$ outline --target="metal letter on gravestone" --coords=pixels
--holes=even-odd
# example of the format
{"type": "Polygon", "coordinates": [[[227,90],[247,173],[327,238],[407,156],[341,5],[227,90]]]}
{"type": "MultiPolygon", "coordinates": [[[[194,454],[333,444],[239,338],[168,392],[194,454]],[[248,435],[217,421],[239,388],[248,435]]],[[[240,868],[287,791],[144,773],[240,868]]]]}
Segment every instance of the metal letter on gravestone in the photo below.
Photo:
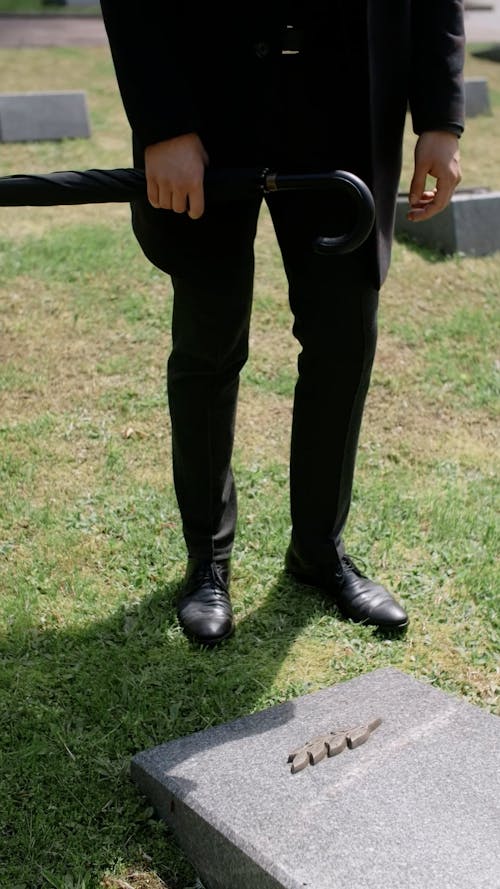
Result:
{"type": "Polygon", "coordinates": [[[309,764],[315,765],[327,757],[332,757],[342,752],[345,748],[354,749],[367,741],[370,735],[383,722],[379,717],[367,723],[350,730],[334,730],[312,739],[299,748],[289,753],[288,760],[291,765],[291,772],[294,774],[306,768],[309,764]]]}

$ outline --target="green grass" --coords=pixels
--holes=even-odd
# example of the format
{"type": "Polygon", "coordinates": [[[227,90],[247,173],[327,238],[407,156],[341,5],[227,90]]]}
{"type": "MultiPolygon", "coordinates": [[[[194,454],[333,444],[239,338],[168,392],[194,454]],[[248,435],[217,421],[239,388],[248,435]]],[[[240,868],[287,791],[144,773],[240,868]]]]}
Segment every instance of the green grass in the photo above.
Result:
{"type": "Polygon", "coordinates": [[[82,4],[82,5],[75,4],[67,5],[51,4],[45,5],[39,0],[0,0],[0,14],[43,14],[52,15],[56,14],[85,15],[100,15],[101,13],[99,2],[93,5],[82,4]]]}
{"type": "MultiPolygon", "coordinates": [[[[175,619],[175,599],[183,569],[184,549],[170,471],[170,436],[165,403],[164,367],[170,341],[170,284],[143,257],[131,234],[127,207],[112,206],[0,210],[0,583],[3,610],[0,617],[1,885],[14,889],[120,889],[120,878],[138,889],[187,889],[196,879],[172,839],[128,779],[129,758],[139,750],[389,665],[492,711],[498,706],[498,571],[495,560],[498,531],[498,389],[495,384],[495,336],[500,256],[447,258],[396,242],[393,265],[381,299],[379,346],[361,439],[353,504],[348,531],[349,549],[404,601],[412,618],[407,635],[399,640],[339,619],[320,595],[305,592],[282,575],[282,559],[289,535],[287,482],[288,443],[297,348],[293,339],[283,273],[267,213],[262,215],[257,244],[257,272],[250,361],[243,372],[235,454],[241,517],[234,559],[233,597],[237,621],[236,637],[216,651],[194,650],[182,635],[175,619]]],[[[91,140],[0,147],[0,173],[130,165],[129,136],[106,49],[2,51],[0,65],[3,89],[87,88],[93,129],[91,140]]],[[[469,59],[469,73],[485,74],[496,89],[494,118],[471,120],[463,146],[465,184],[500,186],[497,157],[500,140],[500,66],[469,59]]],[[[403,183],[410,173],[412,136],[408,131],[403,183]]]]}

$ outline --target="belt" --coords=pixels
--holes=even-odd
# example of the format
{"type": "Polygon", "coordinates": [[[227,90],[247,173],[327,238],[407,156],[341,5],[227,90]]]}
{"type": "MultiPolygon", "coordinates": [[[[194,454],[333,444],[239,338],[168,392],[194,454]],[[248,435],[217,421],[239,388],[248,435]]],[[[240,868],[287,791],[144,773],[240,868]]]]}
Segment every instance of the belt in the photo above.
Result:
{"type": "Polygon", "coordinates": [[[281,54],[296,54],[301,52],[303,48],[303,39],[304,35],[302,30],[291,25],[287,25],[282,33],[281,48],[281,54]]]}
{"type": "Polygon", "coordinates": [[[273,54],[277,51],[283,55],[294,55],[298,54],[303,50],[304,40],[304,32],[300,29],[290,25],[283,27],[278,39],[271,41],[261,40],[254,44],[253,48],[258,58],[263,59],[267,58],[272,51],[273,54]]]}

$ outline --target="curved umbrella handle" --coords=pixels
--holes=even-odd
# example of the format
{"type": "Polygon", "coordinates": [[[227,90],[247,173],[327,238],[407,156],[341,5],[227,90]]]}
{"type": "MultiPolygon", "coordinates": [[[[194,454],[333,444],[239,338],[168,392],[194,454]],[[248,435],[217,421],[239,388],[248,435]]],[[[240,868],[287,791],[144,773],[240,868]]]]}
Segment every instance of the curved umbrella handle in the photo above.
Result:
{"type": "Polygon", "coordinates": [[[324,254],[342,254],[354,251],[367,239],[373,227],[375,219],[375,207],[373,197],[370,190],[364,181],[354,174],[343,170],[335,170],[330,172],[305,174],[301,175],[268,173],[265,179],[265,191],[271,192],[276,191],[304,189],[326,190],[343,193],[353,205],[355,210],[355,221],[351,230],[335,237],[319,236],[315,239],[313,247],[316,252],[324,254]]]}
{"type": "MultiPolygon", "coordinates": [[[[352,230],[335,237],[317,236],[313,246],[316,252],[341,254],[353,251],[363,243],[369,235],[374,224],[375,210],[373,198],[366,184],[357,176],[349,172],[338,170],[321,173],[295,174],[282,174],[263,169],[208,169],[205,173],[205,187],[208,200],[227,201],[255,196],[260,193],[296,190],[323,190],[343,192],[353,204],[356,212],[356,219],[352,230]]],[[[128,202],[146,197],[146,182],[144,170],[125,168],[110,170],[65,171],[34,175],[17,175],[0,177],[0,206],[43,206],[117,202],[128,202]]]]}
{"type": "Polygon", "coordinates": [[[372,194],[365,182],[353,174],[345,171],[336,171],[336,188],[344,192],[354,203],[356,214],[356,220],[351,230],[341,235],[333,237],[323,236],[318,236],[313,246],[317,253],[330,253],[343,254],[354,251],[366,241],[372,231],[375,221],[375,206],[372,194]]]}

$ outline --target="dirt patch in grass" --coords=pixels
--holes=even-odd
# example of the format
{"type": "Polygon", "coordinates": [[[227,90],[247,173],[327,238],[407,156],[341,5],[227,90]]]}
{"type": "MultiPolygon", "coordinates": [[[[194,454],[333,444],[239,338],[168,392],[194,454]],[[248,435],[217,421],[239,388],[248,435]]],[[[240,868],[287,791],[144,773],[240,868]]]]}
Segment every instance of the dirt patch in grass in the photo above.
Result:
{"type": "Polygon", "coordinates": [[[271,460],[288,463],[292,408],[290,399],[271,393],[257,394],[254,388],[242,386],[239,399],[236,444],[238,455],[242,462],[265,462],[271,460]]]}
{"type": "MultiPolygon", "coordinates": [[[[128,204],[118,203],[112,203],[104,205],[82,205],[54,207],[18,207],[12,208],[0,207],[0,232],[2,238],[8,237],[12,241],[17,241],[21,242],[31,236],[38,238],[50,233],[53,228],[86,224],[92,225],[104,222],[111,228],[120,223],[128,223],[130,216],[130,210],[128,204]]],[[[35,172],[30,168],[22,168],[19,172],[35,172]]],[[[48,169],[41,172],[52,172],[48,169]]],[[[134,237],[130,231],[130,239],[134,237]]]]}
{"type": "Polygon", "coordinates": [[[361,448],[370,450],[374,439],[381,459],[386,458],[426,463],[441,459],[457,460],[472,464],[476,462],[486,466],[491,463],[498,440],[498,427],[495,420],[478,411],[461,412],[459,416],[445,398],[440,402],[434,402],[424,397],[416,399],[400,384],[395,392],[375,375],[367,400],[361,436],[361,448]]]}
{"type": "Polygon", "coordinates": [[[102,889],[173,889],[169,886],[154,873],[134,871],[127,873],[120,877],[105,877],[101,884],[102,889]]]}

